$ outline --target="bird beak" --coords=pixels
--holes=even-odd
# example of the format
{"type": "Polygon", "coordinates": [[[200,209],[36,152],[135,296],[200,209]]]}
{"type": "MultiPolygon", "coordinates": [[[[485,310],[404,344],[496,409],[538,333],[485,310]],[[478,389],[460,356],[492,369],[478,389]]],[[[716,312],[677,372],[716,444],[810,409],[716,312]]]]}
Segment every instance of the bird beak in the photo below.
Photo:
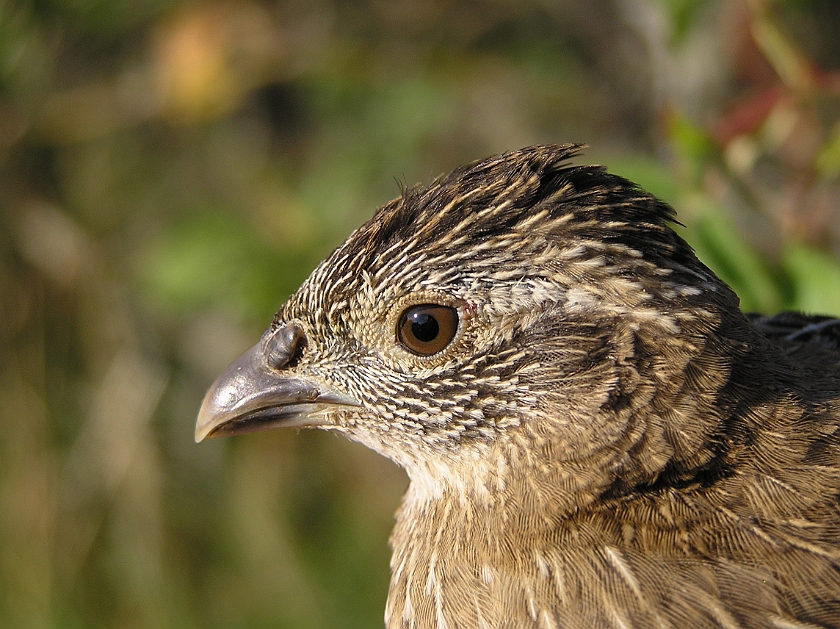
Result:
{"type": "Polygon", "coordinates": [[[301,376],[286,374],[269,366],[266,341],[262,341],[247,351],[220,375],[210,388],[205,396],[198,415],[195,431],[195,441],[199,442],[208,437],[226,436],[266,430],[277,427],[311,427],[327,425],[327,412],[341,406],[360,406],[357,401],[301,376]]]}

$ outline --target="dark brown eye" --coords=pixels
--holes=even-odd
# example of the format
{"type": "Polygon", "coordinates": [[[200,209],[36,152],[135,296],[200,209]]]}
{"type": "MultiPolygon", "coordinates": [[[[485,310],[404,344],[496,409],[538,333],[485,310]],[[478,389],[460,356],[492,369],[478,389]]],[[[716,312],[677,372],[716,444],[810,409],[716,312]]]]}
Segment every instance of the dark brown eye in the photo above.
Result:
{"type": "Polygon", "coordinates": [[[409,351],[420,356],[429,356],[439,352],[446,348],[455,336],[458,328],[458,315],[457,310],[451,307],[432,304],[423,304],[410,307],[402,313],[397,328],[397,337],[402,346],[409,351]]]}

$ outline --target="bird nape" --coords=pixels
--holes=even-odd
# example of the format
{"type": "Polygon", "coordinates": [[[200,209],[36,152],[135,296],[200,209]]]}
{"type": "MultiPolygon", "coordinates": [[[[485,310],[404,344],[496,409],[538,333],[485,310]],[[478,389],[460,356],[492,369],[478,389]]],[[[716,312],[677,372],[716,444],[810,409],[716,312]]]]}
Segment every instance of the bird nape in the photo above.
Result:
{"type": "Polygon", "coordinates": [[[279,311],[260,341],[224,372],[208,392],[198,416],[196,439],[286,426],[313,427],[339,432],[394,460],[411,478],[391,539],[392,575],[385,615],[388,628],[767,627],[840,627],[840,321],[791,313],[770,317],[745,316],[733,291],[704,266],[672,228],[673,210],[635,185],[598,167],[569,165],[578,145],[530,147],[467,165],[425,187],[413,187],[383,207],[322,263],[279,311]]]}

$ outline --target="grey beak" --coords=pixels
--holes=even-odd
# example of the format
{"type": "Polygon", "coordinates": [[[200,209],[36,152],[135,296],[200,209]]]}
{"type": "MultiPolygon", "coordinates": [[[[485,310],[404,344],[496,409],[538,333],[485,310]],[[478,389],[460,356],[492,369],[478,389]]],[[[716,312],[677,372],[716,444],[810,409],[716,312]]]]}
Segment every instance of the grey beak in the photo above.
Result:
{"type": "Polygon", "coordinates": [[[301,336],[300,328],[291,324],[280,328],[248,350],[220,375],[207,392],[198,415],[195,431],[195,440],[200,443],[204,438],[248,433],[279,427],[313,427],[328,424],[325,411],[338,406],[359,406],[358,402],[319,383],[284,369],[291,360],[301,336]]]}

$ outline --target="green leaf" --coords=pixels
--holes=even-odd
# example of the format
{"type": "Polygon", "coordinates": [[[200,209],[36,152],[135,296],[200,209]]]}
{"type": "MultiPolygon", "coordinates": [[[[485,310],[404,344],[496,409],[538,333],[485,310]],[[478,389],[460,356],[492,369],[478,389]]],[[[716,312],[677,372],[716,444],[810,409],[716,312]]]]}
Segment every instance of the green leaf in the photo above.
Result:
{"type": "Polygon", "coordinates": [[[736,227],[721,210],[707,201],[700,205],[688,227],[687,238],[694,247],[699,258],[736,292],[741,300],[741,306],[744,310],[771,313],[780,309],[784,302],[780,286],[758,253],[741,237],[736,227]]]}
{"type": "Polygon", "coordinates": [[[678,42],[684,38],[694,22],[694,17],[698,10],[706,4],[706,0],[659,0],[664,10],[670,21],[674,38],[678,42]]]}
{"type": "Polygon", "coordinates": [[[786,248],[783,259],[783,266],[791,282],[794,297],[793,308],[808,313],[840,316],[840,262],[826,253],[806,245],[796,244],[786,248]]]}
{"type": "Polygon", "coordinates": [[[255,320],[266,319],[306,275],[300,269],[301,263],[292,251],[287,258],[263,245],[249,224],[240,218],[220,212],[205,212],[180,223],[148,246],[137,259],[137,276],[151,305],[174,315],[191,315],[202,308],[217,305],[246,318],[255,320]]]}
{"type": "Polygon", "coordinates": [[[830,137],[821,148],[816,159],[816,166],[819,173],[824,179],[830,179],[836,177],[840,172],[840,122],[833,127],[830,137]]]}
{"type": "Polygon", "coordinates": [[[668,134],[675,147],[682,156],[694,159],[706,159],[715,152],[715,147],[708,133],[701,127],[697,125],[681,112],[673,112],[668,118],[668,134]]]}

